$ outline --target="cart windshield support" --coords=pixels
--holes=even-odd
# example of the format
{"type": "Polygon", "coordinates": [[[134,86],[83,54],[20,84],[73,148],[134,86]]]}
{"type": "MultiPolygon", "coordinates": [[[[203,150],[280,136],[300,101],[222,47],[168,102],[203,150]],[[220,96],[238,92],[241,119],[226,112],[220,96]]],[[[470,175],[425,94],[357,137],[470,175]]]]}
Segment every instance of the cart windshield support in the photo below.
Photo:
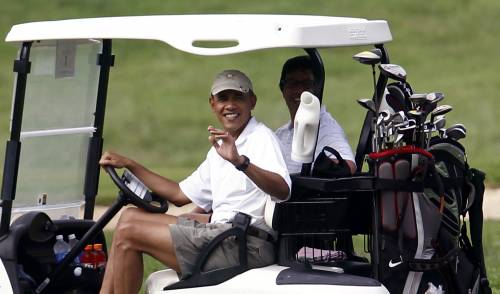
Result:
{"type": "Polygon", "coordinates": [[[98,190],[98,186],[100,171],[99,160],[102,154],[103,140],[103,132],[105,112],[108,85],[109,77],[110,67],[114,66],[114,55],[112,55],[112,41],[106,38],[103,42],[102,53],[99,54],[98,59],[98,65],[100,65],[99,81],[94,122],[94,127],[95,131],[90,139],[87,156],[87,163],[85,177],[85,184],[84,188],[85,204],[84,219],[92,219],[94,210],[95,200],[98,190]]]}
{"type": "Polygon", "coordinates": [[[13,101],[10,139],[7,143],[2,190],[2,211],[0,233],[5,235],[9,230],[10,221],[26,211],[38,210],[47,212],[52,218],[69,217],[79,217],[81,208],[85,205],[84,218],[92,220],[99,175],[98,161],[102,152],[102,134],[106,101],[109,71],[114,62],[114,57],[111,53],[111,40],[81,39],[83,40],[55,40],[24,42],[21,47],[18,60],[14,61],[14,70],[17,74],[13,101]]]}
{"type": "Polygon", "coordinates": [[[1,196],[2,201],[1,205],[2,210],[0,228],[0,237],[8,233],[10,224],[12,204],[15,197],[21,145],[20,138],[25,93],[26,89],[27,76],[30,71],[31,64],[29,60],[30,51],[32,42],[24,42],[19,53],[19,59],[14,61],[14,72],[17,72],[13,107],[11,121],[11,130],[10,139],[6,144],[5,162],[4,166],[1,196]]]}

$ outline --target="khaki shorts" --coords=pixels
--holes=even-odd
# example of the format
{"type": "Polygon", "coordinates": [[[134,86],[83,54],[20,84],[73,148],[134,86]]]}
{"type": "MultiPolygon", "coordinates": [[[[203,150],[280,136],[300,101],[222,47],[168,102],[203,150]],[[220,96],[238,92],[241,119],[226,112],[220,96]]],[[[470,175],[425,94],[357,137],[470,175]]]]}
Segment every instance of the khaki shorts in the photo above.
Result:
{"type": "MultiPolygon", "coordinates": [[[[230,224],[206,224],[180,217],[176,224],[171,224],[170,229],[177,259],[181,272],[180,278],[184,279],[192,275],[198,256],[203,247],[219,234],[233,226],[230,224]]],[[[229,237],[213,250],[204,266],[203,271],[205,271],[232,266],[239,264],[238,255],[238,246],[234,237],[229,237]]],[[[266,266],[274,263],[274,245],[271,243],[256,237],[247,235],[247,256],[249,268],[254,268],[266,266]]]]}

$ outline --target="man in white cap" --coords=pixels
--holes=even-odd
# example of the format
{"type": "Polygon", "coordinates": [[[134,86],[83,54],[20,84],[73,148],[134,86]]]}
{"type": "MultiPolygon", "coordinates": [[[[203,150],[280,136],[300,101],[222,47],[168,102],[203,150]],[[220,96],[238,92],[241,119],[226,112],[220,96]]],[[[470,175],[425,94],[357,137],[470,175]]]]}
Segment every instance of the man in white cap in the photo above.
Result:
{"type": "MultiPolygon", "coordinates": [[[[186,179],[178,183],[156,174],[133,160],[113,152],[105,152],[100,161],[100,165],[109,165],[119,168],[125,167],[141,180],[155,193],[178,206],[192,202],[204,210],[213,212],[209,224],[202,224],[190,219],[180,218],[166,214],[151,214],[137,208],[128,208],[123,211],[116,228],[103,282],[101,293],[138,293],[142,280],[142,253],[147,253],[178,272],[184,278],[190,276],[197,259],[200,249],[220,233],[230,228],[236,213],[241,212],[251,216],[251,222],[247,234],[247,250],[248,264],[250,268],[266,266],[274,262],[273,230],[266,225],[263,219],[265,204],[269,196],[278,201],[286,200],[290,194],[291,181],[276,138],[271,130],[254,118],[251,113],[256,103],[256,97],[253,91],[251,82],[245,74],[236,70],[226,70],[217,75],[212,85],[209,103],[223,129],[208,126],[209,140],[212,145],[204,162],[186,179]]],[[[206,270],[234,265],[239,258],[235,241],[227,239],[213,252],[206,265],[206,270]]]]}

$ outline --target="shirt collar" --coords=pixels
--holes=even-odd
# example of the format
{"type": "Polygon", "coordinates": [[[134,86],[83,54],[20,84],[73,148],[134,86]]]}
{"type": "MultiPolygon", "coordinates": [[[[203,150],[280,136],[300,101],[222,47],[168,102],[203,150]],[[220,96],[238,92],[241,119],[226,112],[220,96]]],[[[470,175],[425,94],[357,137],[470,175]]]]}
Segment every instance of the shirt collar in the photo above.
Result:
{"type": "Polygon", "coordinates": [[[252,132],[258,124],[257,120],[252,116],[249,120],[247,124],[244,129],[238,137],[235,142],[235,145],[238,146],[244,143],[249,134],[252,133],[252,132]]]}

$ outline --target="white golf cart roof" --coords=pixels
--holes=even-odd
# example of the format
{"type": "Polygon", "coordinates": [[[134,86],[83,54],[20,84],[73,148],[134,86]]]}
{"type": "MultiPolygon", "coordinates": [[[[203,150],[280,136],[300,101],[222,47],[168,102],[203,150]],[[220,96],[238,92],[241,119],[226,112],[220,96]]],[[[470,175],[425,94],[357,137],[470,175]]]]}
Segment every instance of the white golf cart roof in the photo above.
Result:
{"type": "Polygon", "coordinates": [[[385,43],[393,39],[386,21],[382,20],[369,20],[358,18],[294,15],[246,15],[226,14],[224,15],[181,15],[114,17],[79,19],[27,23],[13,26],[6,38],[6,42],[15,42],[45,40],[80,39],[141,39],[162,41],[180,50],[194,54],[203,55],[222,55],[269,48],[316,48],[346,46],[353,46],[385,43]],[[196,42],[227,42],[216,48],[198,47],[196,42]],[[234,46],[227,46],[228,41],[234,46]]]}

